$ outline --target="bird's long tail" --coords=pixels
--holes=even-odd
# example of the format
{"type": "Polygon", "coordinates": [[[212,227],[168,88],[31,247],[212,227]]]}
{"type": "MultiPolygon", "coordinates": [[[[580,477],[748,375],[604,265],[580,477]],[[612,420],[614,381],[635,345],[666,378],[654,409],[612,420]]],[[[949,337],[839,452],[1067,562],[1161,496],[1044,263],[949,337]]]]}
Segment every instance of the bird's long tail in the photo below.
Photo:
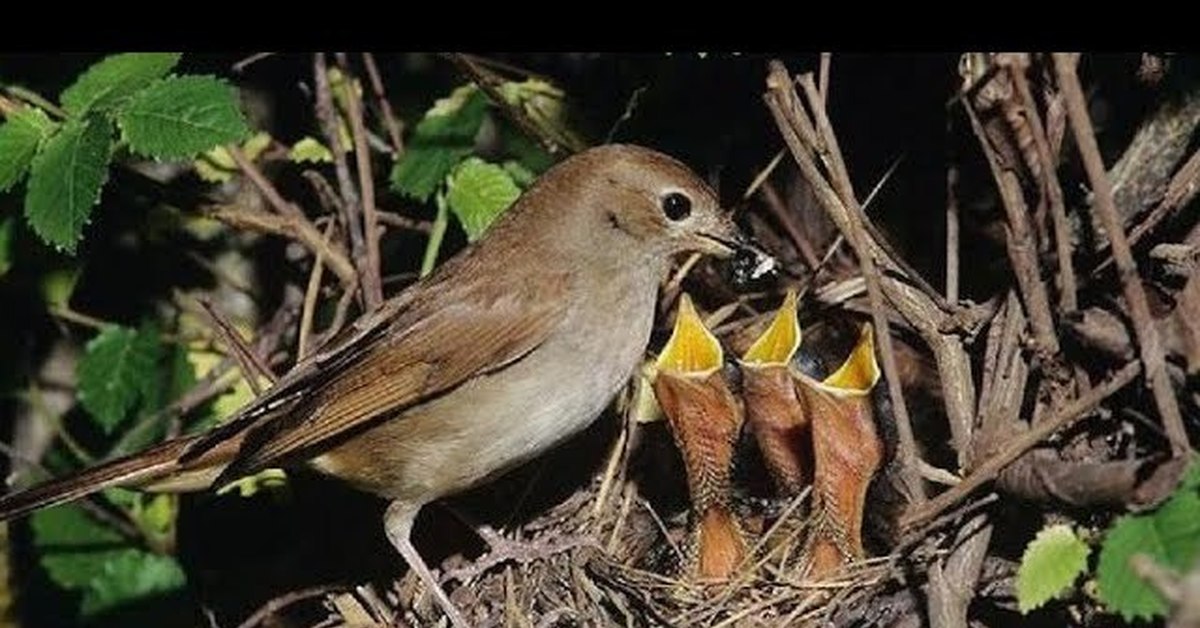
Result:
{"type": "Polygon", "coordinates": [[[176,491],[204,489],[236,453],[237,439],[215,449],[185,466],[179,463],[179,458],[189,446],[197,440],[196,435],[171,440],[145,450],[106,462],[66,476],[55,478],[25,490],[0,496],[0,521],[22,516],[38,509],[74,501],[108,488],[120,486],[176,491]]]}

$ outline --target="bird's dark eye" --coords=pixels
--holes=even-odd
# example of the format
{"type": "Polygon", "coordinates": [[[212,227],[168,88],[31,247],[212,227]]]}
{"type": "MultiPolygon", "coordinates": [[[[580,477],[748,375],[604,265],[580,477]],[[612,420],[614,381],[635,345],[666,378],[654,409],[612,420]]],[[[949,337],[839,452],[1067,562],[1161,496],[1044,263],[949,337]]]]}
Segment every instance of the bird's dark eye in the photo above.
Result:
{"type": "Polygon", "coordinates": [[[692,207],[690,199],[682,193],[678,192],[672,192],[664,197],[662,201],[663,212],[670,220],[677,221],[687,218],[691,213],[692,207]]]}

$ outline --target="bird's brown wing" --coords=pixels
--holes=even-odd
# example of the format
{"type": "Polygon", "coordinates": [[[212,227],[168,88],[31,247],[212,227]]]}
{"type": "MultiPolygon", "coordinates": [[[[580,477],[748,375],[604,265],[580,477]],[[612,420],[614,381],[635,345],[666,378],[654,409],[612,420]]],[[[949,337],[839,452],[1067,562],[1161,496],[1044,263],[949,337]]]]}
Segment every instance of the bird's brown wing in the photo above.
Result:
{"type": "Polygon", "coordinates": [[[351,350],[352,358],[332,354],[324,361],[336,371],[314,381],[312,386],[298,387],[303,397],[288,413],[266,415],[237,431],[249,430],[237,457],[216,482],[230,480],[297,457],[308,458],[339,436],[350,434],[430,398],[443,394],[472,378],[496,370],[519,359],[538,347],[561,321],[567,305],[567,274],[546,272],[533,280],[481,283],[460,289],[447,285],[444,290],[426,289],[393,317],[384,333],[370,332],[344,346],[339,352],[351,350]]]}

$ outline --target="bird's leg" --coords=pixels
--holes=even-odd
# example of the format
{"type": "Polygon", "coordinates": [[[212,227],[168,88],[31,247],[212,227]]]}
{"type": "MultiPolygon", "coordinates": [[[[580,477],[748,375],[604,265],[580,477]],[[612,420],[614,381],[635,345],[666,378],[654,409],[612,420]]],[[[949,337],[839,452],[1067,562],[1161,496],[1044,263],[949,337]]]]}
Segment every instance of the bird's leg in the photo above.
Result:
{"type": "Polygon", "coordinates": [[[477,520],[468,513],[448,503],[443,503],[447,510],[478,535],[489,548],[489,553],[460,568],[447,571],[442,577],[443,584],[454,579],[465,584],[489,569],[506,562],[527,563],[535,560],[547,558],[568,550],[585,545],[596,545],[595,539],[588,535],[573,535],[547,542],[540,539],[529,541],[508,538],[491,526],[477,520]]]}
{"type": "Polygon", "coordinates": [[[387,537],[409,566],[418,576],[456,628],[470,628],[470,625],[453,604],[411,542],[411,531],[419,507],[413,508],[411,504],[395,500],[388,507],[384,516],[384,524],[387,537]]]}

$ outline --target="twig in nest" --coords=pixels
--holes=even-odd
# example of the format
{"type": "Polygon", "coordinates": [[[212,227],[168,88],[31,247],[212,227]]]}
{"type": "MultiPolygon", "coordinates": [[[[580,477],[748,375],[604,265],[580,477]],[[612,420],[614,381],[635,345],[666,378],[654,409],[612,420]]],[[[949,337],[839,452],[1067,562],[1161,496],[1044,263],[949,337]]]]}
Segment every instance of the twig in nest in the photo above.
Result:
{"type": "Polygon", "coordinates": [[[1024,453],[1050,436],[1086,415],[1105,399],[1133,381],[1141,370],[1141,364],[1135,361],[1127,364],[1102,383],[1064,407],[1053,417],[1035,424],[1027,431],[1008,440],[1002,448],[978,466],[957,485],[925,503],[911,507],[900,519],[902,529],[911,530],[932,519],[967,495],[994,478],[1002,470],[1024,453]]]}
{"type": "Polygon", "coordinates": [[[287,593],[274,598],[264,604],[244,621],[238,625],[238,628],[254,628],[261,625],[267,624],[269,619],[283,609],[295,603],[316,597],[320,597],[332,593],[342,591],[344,587],[334,586],[317,586],[287,593]]]}
{"type": "Polygon", "coordinates": [[[1120,278],[1125,299],[1129,306],[1146,374],[1174,454],[1182,455],[1190,450],[1187,434],[1166,368],[1160,339],[1149,309],[1147,297],[1114,203],[1112,186],[1104,167],[1079,81],[1071,58],[1065,53],[1055,53],[1053,57],[1060,88],[1063,93],[1073,134],[1095,195],[1093,209],[1107,232],[1120,278]]]}

